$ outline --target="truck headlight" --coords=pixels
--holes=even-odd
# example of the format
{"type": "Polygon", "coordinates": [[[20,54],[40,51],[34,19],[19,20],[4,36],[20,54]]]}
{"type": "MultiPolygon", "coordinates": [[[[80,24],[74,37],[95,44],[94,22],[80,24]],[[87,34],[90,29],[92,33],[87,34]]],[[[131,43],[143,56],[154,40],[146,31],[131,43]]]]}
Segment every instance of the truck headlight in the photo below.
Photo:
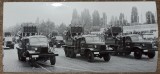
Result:
{"type": "Polygon", "coordinates": [[[142,46],[145,46],[145,44],[142,44],[142,46]]]}
{"type": "Polygon", "coordinates": [[[38,48],[35,48],[36,52],[38,48]]]}
{"type": "Polygon", "coordinates": [[[94,47],[96,48],[98,46],[95,45],[94,47]]]}

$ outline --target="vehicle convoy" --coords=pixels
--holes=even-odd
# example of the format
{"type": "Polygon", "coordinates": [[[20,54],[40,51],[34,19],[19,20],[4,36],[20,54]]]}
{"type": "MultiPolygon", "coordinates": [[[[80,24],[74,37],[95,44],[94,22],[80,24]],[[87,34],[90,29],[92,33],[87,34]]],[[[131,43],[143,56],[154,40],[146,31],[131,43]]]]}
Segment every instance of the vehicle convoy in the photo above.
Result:
{"type": "Polygon", "coordinates": [[[57,54],[55,54],[53,50],[52,52],[52,49],[49,49],[49,43],[47,37],[42,35],[35,35],[35,34],[32,36],[26,36],[22,37],[18,43],[18,46],[16,47],[17,49],[18,59],[21,61],[26,61],[28,57],[29,59],[29,63],[30,61],[31,66],[35,66],[36,65],[35,62],[38,61],[45,61],[50,60],[51,65],[55,65],[56,59],[56,57],[54,57],[59,55],[57,54]]]}
{"type": "Polygon", "coordinates": [[[105,41],[106,45],[107,45],[112,48],[115,52],[114,51],[113,55],[130,55],[132,51],[133,53],[134,51],[134,57],[137,59],[141,59],[143,54],[148,56],[150,58],[154,58],[155,54],[155,51],[157,51],[157,48],[156,48],[154,43],[153,42],[148,40],[144,40],[142,36],[138,34],[124,35],[120,35],[118,30],[116,29],[118,31],[116,31],[112,28],[113,29],[109,29],[107,33],[106,31],[105,37],[105,41]]]}
{"type": "Polygon", "coordinates": [[[75,58],[76,58],[76,55],[79,54],[83,57],[86,57],[89,62],[93,62],[94,61],[94,57],[96,57],[103,58],[105,62],[106,61],[109,61],[111,57],[110,54],[111,51],[112,53],[112,50],[107,50],[105,43],[105,42],[100,39],[101,38],[95,35],[83,35],[83,28],[81,27],[70,27],[70,28],[66,33],[64,38],[65,40],[65,45],[63,45],[65,54],[66,57],[75,58]]]}

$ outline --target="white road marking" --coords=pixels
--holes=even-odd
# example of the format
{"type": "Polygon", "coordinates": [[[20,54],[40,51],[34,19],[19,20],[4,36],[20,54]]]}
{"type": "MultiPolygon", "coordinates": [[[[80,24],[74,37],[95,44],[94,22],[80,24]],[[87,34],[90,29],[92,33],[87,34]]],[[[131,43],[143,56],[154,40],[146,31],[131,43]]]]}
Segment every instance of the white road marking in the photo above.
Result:
{"type": "MultiPolygon", "coordinates": [[[[98,71],[91,70],[87,68],[83,67],[79,65],[74,64],[67,61],[65,63],[71,64],[72,66],[81,68],[85,71],[97,72],[98,71]]],[[[67,68],[68,68],[68,67],[67,66],[67,68]]],[[[72,69],[72,68],[71,67],[71,69],[72,69]]]]}
{"type": "Polygon", "coordinates": [[[51,71],[42,66],[38,64],[37,65],[48,72],[52,72],[51,71]]]}
{"type": "MultiPolygon", "coordinates": [[[[79,69],[68,67],[61,66],[49,65],[45,65],[48,66],[54,67],[67,69],[74,70],[82,71],[95,72],[99,72],[99,71],[87,70],[89,69],[79,66],[77,66],[82,68],[84,69],[79,69]]],[[[48,71],[49,71],[49,70],[43,67],[38,64],[39,66],[48,71]]],[[[42,63],[41,62],[41,64],[42,64],[42,63]]],[[[50,70],[50,72],[51,72],[51,71],[50,70]]]]}
{"type": "Polygon", "coordinates": [[[84,70],[80,69],[72,68],[68,67],[58,66],[54,66],[57,67],[66,69],[75,70],[83,71],[94,72],[98,72],[96,71],[85,70],[83,69],[84,70]]]}

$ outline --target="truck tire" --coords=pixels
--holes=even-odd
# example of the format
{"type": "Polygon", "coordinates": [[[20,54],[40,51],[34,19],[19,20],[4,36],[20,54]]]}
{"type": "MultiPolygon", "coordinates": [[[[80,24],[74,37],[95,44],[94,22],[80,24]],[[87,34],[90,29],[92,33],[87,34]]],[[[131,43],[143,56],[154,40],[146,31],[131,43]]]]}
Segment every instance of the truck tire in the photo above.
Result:
{"type": "Polygon", "coordinates": [[[26,57],[20,57],[21,61],[26,61],[26,57]]]}
{"type": "Polygon", "coordinates": [[[57,44],[56,47],[56,48],[60,48],[62,46],[57,44]]]}
{"type": "Polygon", "coordinates": [[[9,47],[12,49],[14,49],[14,45],[9,47]]]}
{"type": "Polygon", "coordinates": [[[110,59],[111,58],[109,53],[108,53],[104,55],[103,56],[104,61],[108,62],[110,59]]]}
{"type": "Polygon", "coordinates": [[[141,59],[142,57],[142,51],[140,49],[136,49],[134,52],[134,57],[137,59],[141,59]]]}
{"type": "Polygon", "coordinates": [[[22,61],[20,59],[20,52],[17,48],[18,60],[22,61]]]}
{"type": "Polygon", "coordinates": [[[84,54],[80,54],[81,58],[82,57],[86,56],[84,54]]]}
{"type": "Polygon", "coordinates": [[[51,65],[55,65],[56,61],[56,57],[55,56],[51,56],[53,57],[50,57],[50,61],[51,65]]]}
{"type": "Polygon", "coordinates": [[[19,51],[21,50],[18,50],[18,59],[21,61],[26,61],[26,57],[23,57],[21,53],[23,53],[19,51]]]}
{"type": "Polygon", "coordinates": [[[67,48],[65,46],[64,50],[65,52],[65,56],[68,57],[69,57],[69,52],[67,48]]]}
{"type": "Polygon", "coordinates": [[[150,58],[154,58],[155,56],[155,51],[149,51],[148,54],[149,59],[150,58]]]}
{"type": "Polygon", "coordinates": [[[87,57],[88,62],[93,62],[94,60],[94,56],[93,52],[89,51],[88,50],[87,57]]]}
{"type": "Polygon", "coordinates": [[[70,57],[71,58],[76,58],[76,53],[72,50],[70,50],[70,55],[69,53],[70,57]]]}
{"type": "Polygon", "coordinates": [[[122,52],[117,53],[121,56],[123,56],[125,54],[122,52]]]}
{"type": "Polygon", "coordinates": [[[33,67],[37,67],[37,65],[34,58],[30,57],[29,58],[29,64],[33,67]]]}
{"type": "Polygon", "coordinates": [[[118,52],[114,52],[110,55],[117,56],[118,54],[118,52]]]}
{"type": "Polygon", "coordinates": [[[112,49],[116,52],[111,53],[111,55],[116,56],[118,55],[117,49],[118,48],[114,47],[112,49]]]}

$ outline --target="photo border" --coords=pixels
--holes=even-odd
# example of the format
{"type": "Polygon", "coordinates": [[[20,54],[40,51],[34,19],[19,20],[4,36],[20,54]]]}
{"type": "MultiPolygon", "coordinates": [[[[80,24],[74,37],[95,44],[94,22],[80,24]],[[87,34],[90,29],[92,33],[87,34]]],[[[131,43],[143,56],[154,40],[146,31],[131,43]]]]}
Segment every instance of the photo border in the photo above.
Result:
{"type": "MultiPolygon", "coordinates": [[[[160,53],[158,53],[157,64],[157,68],[156,72],[110,72],[104,73],[106,72],[99,72],[101,73],[97,72],[49,72],[51,73],[47,72],[3,72],[3,59],[2,50],[3,52],[2,46],[3,42],[2,44],[3,38],[3,3],[6,2],[104,2],[102,1],[109,2],[123,2],[127,1],[129,2],[133,1],[140,2],[144,1],[142,2],[154,1],[156,2],[157,10],[157,21],[159,25],[160,23],[160,0],[155,0],[157,1],[153,0],[0,0],[0,34],[1,32],[0,37],[0,45],[1,43],[0,51],[0,74],[4,74],[2,73],[7,74],[160,74],[160,53]]],[[[160,32],[158,32],[158,47],[160,44],[159,45],[160,37],[159,39],[160,32]]],[[[159,31],[160,27],[158,24],[158,31],[159,31]]],[[[160,48],[158,48],[158,52],[159,50],[160,48]]]]}

